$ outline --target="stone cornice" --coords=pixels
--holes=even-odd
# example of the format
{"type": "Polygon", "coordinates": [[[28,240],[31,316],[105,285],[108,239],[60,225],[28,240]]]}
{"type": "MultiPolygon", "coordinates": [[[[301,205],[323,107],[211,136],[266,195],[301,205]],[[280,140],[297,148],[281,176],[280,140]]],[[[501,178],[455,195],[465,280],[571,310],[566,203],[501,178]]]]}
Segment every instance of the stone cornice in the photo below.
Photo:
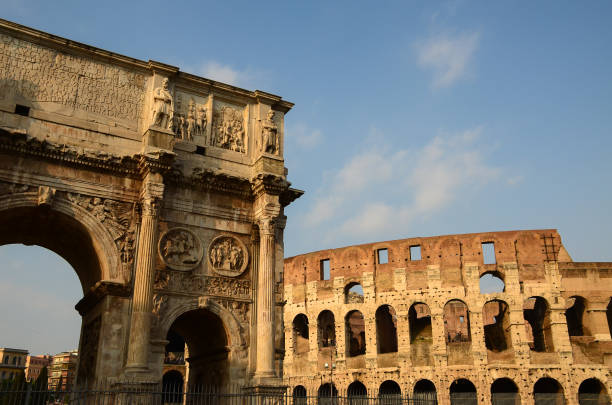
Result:
{"type": "Polygon", "coordinates": [[[256,196],[264,193],[274,195],[279,195],[289,188],[290,183],[282,177],[276,175],[268,174],[259,174],[251,180],[252,186],[251,186],[253,194],[256,196]]]}
{"type": "Polygon", "coordinates": [[[287,189],[283,191],[280,195],[280,202],[283,207],[287,206],[300,197],[304,194],[303,190],[296,189],[294,188],[288,187],[287,189]]]}
{"type": "Polygon", "coordinates": [[[260,91],[251,91],[191,74],[180,72],[179,68],[152,60],[145,61],[123,55],[71,40],[18,24],[4,19],[0,19],[0,32],[33,43],[61,51],[80,55],[141,72],[151,74],[155,72],[167,76],[174,76],[174,80],[188,86],[196,88],[205,88],[209,91],[213,90],[233,94],[231,95],[246,97],[253,101],[260,101],[273,104],[273,108],[286,113],[293,107],[293,103],[283,100],[278,96],[260,91]]]}
{"type": "Polygon", "coordinates": [[[85,296],[75,305],[75,309],[83,316],[99,303],[102,299],[109,295],[114,296],[128,298],[131,294],[131,287],[124,284],[114,282],[100,281],[95,284],[85,296]]]}
{"type": "Polygon", "coordinates": [[[207,191],[232,194],[241,198],[250,200],[252,198],[250,186],[250,182],[247,179],[208,169],[195,168],[191,175],[185,175],[179,169],[175,169],[174,172],[166,176],[166,180],[171,184],[181,187],[187,187],[207,191]]]}
{"type": "Polygon", "coordinates": [[[20,155],[31,156],[35,158],[56,161],[64,165],[96,170],[133,178],[139,178],[140,155],[129,155],[119,156],[104,152],[85,149],[74,146],[54,143],[38,139],[27,134],[24,130],[5,128],[0,127],[0,152],[7,152],[20,155]]]}

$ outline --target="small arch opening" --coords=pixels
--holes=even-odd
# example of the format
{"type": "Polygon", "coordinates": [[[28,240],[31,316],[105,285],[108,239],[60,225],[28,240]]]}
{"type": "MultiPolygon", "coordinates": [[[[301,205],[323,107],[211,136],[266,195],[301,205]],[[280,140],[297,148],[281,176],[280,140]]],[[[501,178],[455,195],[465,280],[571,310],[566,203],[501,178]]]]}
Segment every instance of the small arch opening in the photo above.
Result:
{"type": "Polygon", "coordinates": [[[362,313],[356,309],[347,313],[345,318],[346,334],[346,353],[347,357],[352,357],[364,355],[366,351],[365,328],[365,321],[362,313]]]}
{"type": "Polygon", "coordinates": [[[477,393],[476,388],[472,382],[466,379],[457,379],[451,384],[450,389],[450,393],[451,405],[477,405],[477,393]]]}
{"type": "Polygon", "coordinates": [[[364,303],[364,293],[363,288],[361,284],[357,282],[351,282],[345,286],[344,290],[345,304],[358,303],[364,303]]]}
{"type": "Polygon", "coordinates": [[[380,384],[378,395],[379,397],[379,403],[382,405],[398,405],[402,404],[401,393],[401,389],[398,383],[392,380],[387,380],[380,384]]]}
{"type": "Polygon", "coordinates": [[[526,324],[529,345],[531,350],[537,352],[554,352],[553,340],[551,324],[551,315],[548,303],[543,297],[531,297],[524,302],[524,317],[526,324]]]}
{"type": "Polygon", "coordinates": [[[579,401],[579,405],[610,405],[610,399],[608,395],[605,387],[601,381],[595,378],[591,378],[586,380],[585,380],[580,384],[578,392],[579,401]]]}
{"type": "Polygon", "coordinates": [[[367,394],[367,390],[364,384],[359,381],[354,381],[349,385],[347,389],[347,393],[348,403],[354,405],[367,405],[368,401],[367,394]]]}
{"type": "Polygon", "coordinates": [[[163,376],[162,381],[162,404],[183,404],[183,398],[184,382],[183,375],[179,371],[175,370],[171,370],[166,372],[163,376]]]}
{"type": "Polygon", "coordinates": [[[576,296],[568,298],[567,307],[565,314],[568,330],[569,337],[584,336],[589,335],[585,329],[584,324],[584,317],[586,306],[586,300],[582,297],[576,296]]]}
{"type": "Polygon", "coordinates": [[[397,335],[397,317],[394,309],[389,305],[382,305],[377,310],[375,315],[376,319],[376,328],[378,352],[379,354],[398,352],[397,335]]]}
{"type": "Polygon", "coordinates": [[[565,400],[562,386],[558,382],[558,381],[552,378],[545,377],[539,379],[534,386],[534,399],[535,405],[564,405],[565,400]]]}
{"type": "Polygon", "coordinates": [[[333,383],[324,383],[319,387],[318,392],[318,405],[334,405],[338,404],[338,391],[336,387],[333,383]]]}
{"type": "Polygon", "coordinates": [[[306,405],[307,403],[307,391],[305,387],[301,385],[299,385],[294,387],[292,395],[293,399],[293,404],[296,405],[306,405]]]}
{"type": "Polygon", "coordinates": [[[515,383],[511,379],[507,378],[501,378],[495,380],[491,386],[491,395],[492,405],[520,405],[520,398],[518,388],[515,383]]]}
{"type": "Polygon", "coordinates": [[[480,292],[482,294],[501,293],[505,292],[505,284],[502,277],[500,273],[496,272],[487,272],[482,275],[479,280],[480,292]]]}
{"type": "Polygon", "coordinates": [[[437,394],[435,385],[431,380],[423,379],[418,381],[415,385],[413,389],[413,395],[416,400],[420,399],[424,400],[428,403],[434,405],[437,403],[437,394]]]}
{"type": "Polygon", "coordinates": [[[295,354],[298,355],[304,354],[309,352],[309,328],[308,319],[305,314],[299,314],[294,317],[293,323],[293,349],[295,354]]]}

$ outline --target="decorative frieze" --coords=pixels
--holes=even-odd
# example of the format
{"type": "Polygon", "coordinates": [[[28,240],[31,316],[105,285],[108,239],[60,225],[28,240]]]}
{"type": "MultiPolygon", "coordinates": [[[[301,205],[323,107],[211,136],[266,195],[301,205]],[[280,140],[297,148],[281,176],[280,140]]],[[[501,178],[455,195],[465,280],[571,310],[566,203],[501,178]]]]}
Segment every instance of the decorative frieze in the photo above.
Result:
{"type": "Polygon", "coordinates": [[[157,290],[161,290],[169,292],[201,296],[203,295],[221,297],[225,297],[242,300],[251,300],[251,284],[250,280],[242,280],[231,278],[216,276],[208,276],[196,275],[179,271],[172,271],[164,270],[156,272],[154,287],[157,290]]]}
{"type": "Polygon", "coordinates": [[[222,235],[214,238],[208,249],[208,256],[210,268],[217,273],[224,276],[234,277],[238,276],[244,272],[248,263],[248,253],[244,244],[238,239],[234,237],[226,235],[222,235]]]}
{"type": "Polygon", "coordinates": [[[186,228],[173,228],[169,230],[160,238],[158,250],[161,257],[168,267],[174,270],[185,271],[191,270],[198,266],[203,256],[203,251],[201,243],[198,237],[186,228]]]}

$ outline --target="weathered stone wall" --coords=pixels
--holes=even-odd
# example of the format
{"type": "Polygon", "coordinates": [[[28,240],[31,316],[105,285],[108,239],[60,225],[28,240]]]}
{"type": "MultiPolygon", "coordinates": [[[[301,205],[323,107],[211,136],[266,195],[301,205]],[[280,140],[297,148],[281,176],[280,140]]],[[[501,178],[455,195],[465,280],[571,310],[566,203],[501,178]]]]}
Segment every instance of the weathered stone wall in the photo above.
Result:
{"type": "Polygon", "coordinates": [[[574,263],[566,251],[556,230],[536,230],[485,233],[408,239],[354,246],[299,255],[285,260],[285,335],[287,351],[285,357],[285,381],[290,387],[305,386],[308,395],[316,396],[320,386],[331,381],[340,392],[345,392],[351,383],[358,381],[364,384],[370,396],[377,396],[382,383],[388,380],[398,382],[404,395],[412,395],[416,384],[423,379],[434,383],[440,403],[448,405],[451,384],[462,377],[474,383],[480,404],[490,404],[492,383],[499,378],[510,378],[517,387],[523,404],[533,403],[534,384],[543,377],[553,378],[561,384],[567,403],[576,404],[579,385],[588,378],[596,378],[611,392],[612,343],[607,315],[612,294],[611,263],[574,263]],[[355,310],[361,311],[365,319],[366,354],[351,357],[346,345],[346,315],[355,310]],[[321,348],[318,342],[318,318],[322,311],[331,311],[335,322],[335,345],[321,348]],[[587,308],[571,319],[582,317],[582,336],[569,336],[566,310],[574,305],[576,296],[583,297],[587,308]],[[504,281],[504,291],[484,294],[480,290],[480,276],[492,273],[504,281]],[[382,330],[376,321],[377,309],[389,304],[396,314],[396,327],[382,330]],[[299,315],[308,321],[308,340],[302,339],[296,347],[293,320],[299,315]],[[397,352],[381,353],[378,338],[397,333],[397,352]],[[363,289],[363,303],[346,296],[347,287],[359,283],[363,289]],[[494,243],[493,263],[484,263],[482,243],[494,243]],[[324,263],[329,259],[330,277],[325,281],[324,263]],[[310,350],[294,351],[307,344],[310,350]],[[415,258],[420,248],[420,259],[415,258]]]}

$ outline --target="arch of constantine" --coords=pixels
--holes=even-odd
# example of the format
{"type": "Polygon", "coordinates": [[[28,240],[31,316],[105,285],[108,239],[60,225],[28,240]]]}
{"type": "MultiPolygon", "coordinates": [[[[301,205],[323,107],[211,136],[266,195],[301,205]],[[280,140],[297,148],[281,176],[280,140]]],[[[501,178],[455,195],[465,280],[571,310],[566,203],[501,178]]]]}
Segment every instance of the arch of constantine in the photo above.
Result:
{"type": "Polygon", "coordinates": [[[608,404],[612,385],[610,370],[612,363],[612,263],[581,263],[572,261],[556,230],[498,232],[408,239],[353,246],[298,255],[285,260],[285,382],[293,391],[294,397],[344,395],[348,396],[391,397],[402,395],[436,399],[441,404],[533,404],[579,404],[608,404]]]}
{"type": "Polygon", "coordinates": [[[250,386],[257,390],[281,387],[280,366],[282,351],[282,288],[284,208],[303,193],[290,187],[283,159],[284,117],[293,104],[263,91],[249,91],[189,74],[159,62],[137,60],[0,20],[0,244],[18,243],[39,245],[58,253],[72,265],[81,282],[84,298],[75,306],[82,317],[77,384],[159,384],[170,337],[180,336],[187,349],[191,384],[250,386]]]}

